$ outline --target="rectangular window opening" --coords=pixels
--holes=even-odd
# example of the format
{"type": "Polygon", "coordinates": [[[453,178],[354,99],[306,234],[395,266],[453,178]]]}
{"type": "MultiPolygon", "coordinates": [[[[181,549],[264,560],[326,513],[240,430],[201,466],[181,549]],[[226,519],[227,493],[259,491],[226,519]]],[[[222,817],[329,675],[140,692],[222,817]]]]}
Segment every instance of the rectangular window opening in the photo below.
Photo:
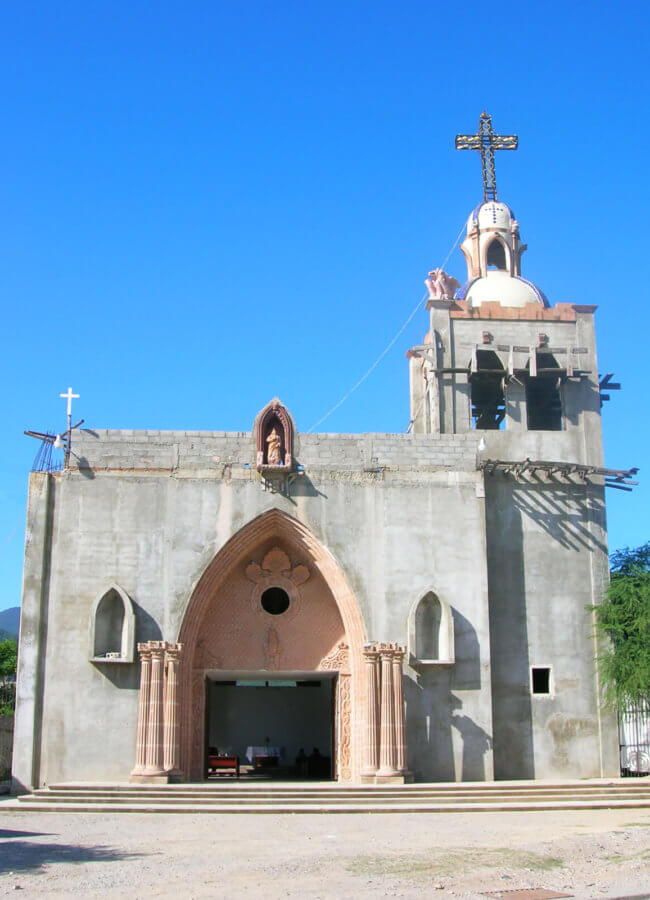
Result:
{"type": "Polygon", "coordinates": [[[547,695],[551,693],[550,686],[550,677],[551,671],[550,667],[531,667],[531,674],[532,694],[545,694],[547,695]]]}

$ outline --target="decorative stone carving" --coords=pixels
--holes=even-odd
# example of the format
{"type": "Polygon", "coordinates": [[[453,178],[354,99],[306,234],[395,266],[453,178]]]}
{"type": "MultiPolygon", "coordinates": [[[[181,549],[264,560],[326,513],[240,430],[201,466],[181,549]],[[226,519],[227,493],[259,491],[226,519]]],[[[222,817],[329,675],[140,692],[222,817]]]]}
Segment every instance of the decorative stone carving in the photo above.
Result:
{"type": "Polygon", "coordinates": [[[365,781],[404,780],[411,775],[407,770],[406,759],[406,740],[402,666],[405,649],[394,643],[371,643],[364,646],[364,658],[366,665],[366,738],[364,748],[364,763],[361,773],[365,781]]]}
{"type": "Polygon", "coordinates": [[[273,427],[268,435],[265,439],[267,446],[266,452],[267,460],[267,464],[271,466],[278,466],[282,464],[283,457],[282,448],[282,438],[276,427],[273,427]]]}
{"type": "Polygon", "coordinates": [[[198,668],[202,671],[205,669],[216,669],[221,668],[221,662],[219,658],[213,651],[211,647],[201,638],[197,644],[194,662],[194,668],[198,668]]]}
{"type": "Polygon", "coordinates": [[[276,397],[262,411],[258,416],[254,427],[256,444],[256,464],[259,469],[291,469],[293,465],[293,443],[294,429],[290,414],[276,397]]]}
{"type": "Polygon", "coordinates": [[[166,662],[164,704],[164,733],[163,756],[163,768],[170,776],[176,778],[180,776],[179,718],[178,713],[178,673],[182,648],[182,644],[169,644],[166,649],[166,662]]]}
{"type": "Polygon", "coordinates": [[[252,610],[257,614],[272,620],[273,616],[265,611],[261,603],[262,596],[266,590],[272,587],[278,587],[284,590],[289,597],[289,607],[282,615],[283,622],[289,622],[303,607],[303,600],[298,588],[310,578],[310,570],[305,564],[292,565],[288,554],[277,545],[266,553],[261,563],[251,561],[245,570],[245,577],[255,585],[250,598],[252,610]]]}
{"type": "Polygon", "coordinates": [[[266,580],[267,581],[278,575],[289,578],[298,586],[308,580],[310,573],[307,566],[300,564],[293,567],[288,556],[281,548],[276,546],[265,555],[261,565],[251,561],[245,572],[247,578],[254,583],[258,584],[266,580]]]}
{"type": "Polygon", "coordinates": [[[163,704],[164,682],[164,657],[165,643],[161,641],[153,641],[149,643],[151,656],[151,675],[147,737],[146,763],[144,773],[152,777],[164,774],[163,763],[163,704]]]}
{"type": "Polygon", "coordinates": [[[428,273],[428,276],[424,283],[427,287],[429,294],[429,300],[452,300],[454,296],[455,291],[460,288],[460,284],[454,277],[450,276],[440,268],[436,268],[428,273]]]}
{"type": "Polygon", "coordinates": [[[366,722],[363,765],[362,774],[366,776],[375,776],[379,765],[379,723],[380,719],[379,700],[379,674],[378,665],[379,655],[374,645],[366,645],[363,652],[366,669],[366,722]]]}
{"type": "Polygon", "coordinates": [[[271,626],[267,631],[264,650],[266,667],[269,670],[278,670],[282,667],[280,666],[282,652],[280,640],[275,628],[271,626]]]}
{"type": "Polygon", "coordinates": [[[341,782],[351,782],[352,775],[351,731],[352,727],[351,718],[352,705],[351,696],[351,675],[342,673],[339,675],[338,706],[338,713],[339,733],[338,746],[339,752],[338,765],[341,782]]]}
{"type": "Polygon", "coordinates": [[[136,743],[136,762],[130,778],[134,781],[165,781],[172,777],[179,777],[180,744],[179,739],[179,681],[178,672],[182,650],[182,644],[173,644],[163,641],[151,641],[137,645],[142,660],[136,743]]]}
{"type": "Polygon", "coordinates": [[[399,774],[403,774],[407,772],[406,757],[406,742],[403,685],[403,666],[404,650],[398,647],[393,650],[392,656],[393,672],[394,704],[395,724],[396,758],[395,766],[399,774]]]}
{"type": "Polygon", "coordinates": [[[149,705],[150,677],[151,654],[147,643],[138,643],[138,649],[141,659],[141,673],[136,740],[136,755],[135,766],[131,774],[137,776],[143,774],[146,763],[146,752],[147,724],[149,705]]]}
{"type": "Polygon", "coordinates": [[[341,642],[322,659],[318,666],[318,670],[332,670],[342,672],[349,674],[349,648],[346,642],[341,642]]]}
{"type": "Polygon", "coordinates": [[[396,740],[395,703],[393,679],[393,647],[389,644],[379,644],[378,649],[380,657],[381,675],[380,740],[380,764],[376,774],[383,776],[392,776],[397,774],[396,761],[396,740]]]}
{"type": "Polygon", "coordinates": [[[205,675],[203,670],[196,669],[192,672],[191,687],[191,724],[192,722],[190,757],[190,780],[201,780],[204,776],[202,769],[203,764],[205,713],[205,675]]]}

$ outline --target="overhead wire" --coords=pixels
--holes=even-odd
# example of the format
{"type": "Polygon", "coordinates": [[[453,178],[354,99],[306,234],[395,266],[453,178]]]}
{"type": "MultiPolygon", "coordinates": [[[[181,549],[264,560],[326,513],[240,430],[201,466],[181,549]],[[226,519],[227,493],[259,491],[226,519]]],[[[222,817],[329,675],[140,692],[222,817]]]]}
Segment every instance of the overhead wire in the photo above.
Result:
{"type": "MultiPolygon", "coordinates": [[[[418,312],[428,297],[428,291],[423,296],[394,336],[364,374],[328,412],[308,429],[306,433],[312,433],[314,429],[327,419],[358,389],[374,370],[390,350],[418,312]]],[[[456,239],[450,249],[442,264],[439,268],[444,269],[452,254],[461,238],[465,226],[463,223],[456,239]]]]}

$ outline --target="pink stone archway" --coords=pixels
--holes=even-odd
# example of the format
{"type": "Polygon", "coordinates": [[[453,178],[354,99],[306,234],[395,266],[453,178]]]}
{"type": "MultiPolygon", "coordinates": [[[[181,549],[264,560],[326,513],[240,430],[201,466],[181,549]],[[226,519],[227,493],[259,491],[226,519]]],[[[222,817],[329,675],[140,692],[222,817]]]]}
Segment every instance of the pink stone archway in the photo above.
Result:
{"type": "Polygon", "coordinates": [[[339,754],[337,777],[343,781],[359,781],[363,759],[365,704],[365,670],[363,652],[366,634],[359,606],[337,561],[304,524],[275,508],[254,519],[232,537],[217,554],[201,576],[190,598],[178,636],[184,647],[180,689],[180,739],[181,767],[191,781],[203,778],[205,674],[208,669],[254,669],[335,670],[340,673],[336,717],[339,754]],[[270,549],[285,552],[292,564],[307,568],[311,574],[309,581],[299,587],[306,600],[302,624],[290,621],[286,626],[279,616],[277,629],[257,618],[243,606],[244,578],[252,560],[258,566],[270,549]],[[295,630],[287,633],[285,659],[282,658],[282,635],[275,632],[286,628],[295,630]],[[261,649],[259,634],[256,645],[249,632],[266,628],[261,649]]]}

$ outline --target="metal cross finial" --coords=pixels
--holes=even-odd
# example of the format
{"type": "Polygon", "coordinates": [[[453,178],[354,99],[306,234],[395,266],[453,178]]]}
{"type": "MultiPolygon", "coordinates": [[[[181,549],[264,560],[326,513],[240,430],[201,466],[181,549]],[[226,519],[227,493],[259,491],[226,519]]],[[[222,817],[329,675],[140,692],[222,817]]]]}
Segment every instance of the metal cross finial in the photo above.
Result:
{"type": "Polygon", "coordinates": [[[64,465],[66,468],[69,466],[71,449],[71,440],[72,424],[71,420],[72,406],[72,399],[78,399],[80,395],[72,394],[72,387],[69,387],[67,393],[61,393],[60,397],[67,400],[67,438],[64,453],[64,465]]]}
{"type": "Polygon", "coordinates": [[[69,418],[71,417],[72,407],[72,399],[79,399],[80,395],[73,394],[70,386],[66,394],[61,393],[60,396],[63,399],[67,399],[67,414],[69,418]]]}
{"type": "Polygon", "coordinates": [[[467,149],[480,151],[481,157],[484,192],[484,201],[497,200],[497,194],[494,159],[494,150],[515,150],[518,146],[518,135],[498,135],[493,132],[490,114],[485,111],[480,114],[478,134],[472,135],[456,135],[455,146],[457,150],[467,149]]]}

